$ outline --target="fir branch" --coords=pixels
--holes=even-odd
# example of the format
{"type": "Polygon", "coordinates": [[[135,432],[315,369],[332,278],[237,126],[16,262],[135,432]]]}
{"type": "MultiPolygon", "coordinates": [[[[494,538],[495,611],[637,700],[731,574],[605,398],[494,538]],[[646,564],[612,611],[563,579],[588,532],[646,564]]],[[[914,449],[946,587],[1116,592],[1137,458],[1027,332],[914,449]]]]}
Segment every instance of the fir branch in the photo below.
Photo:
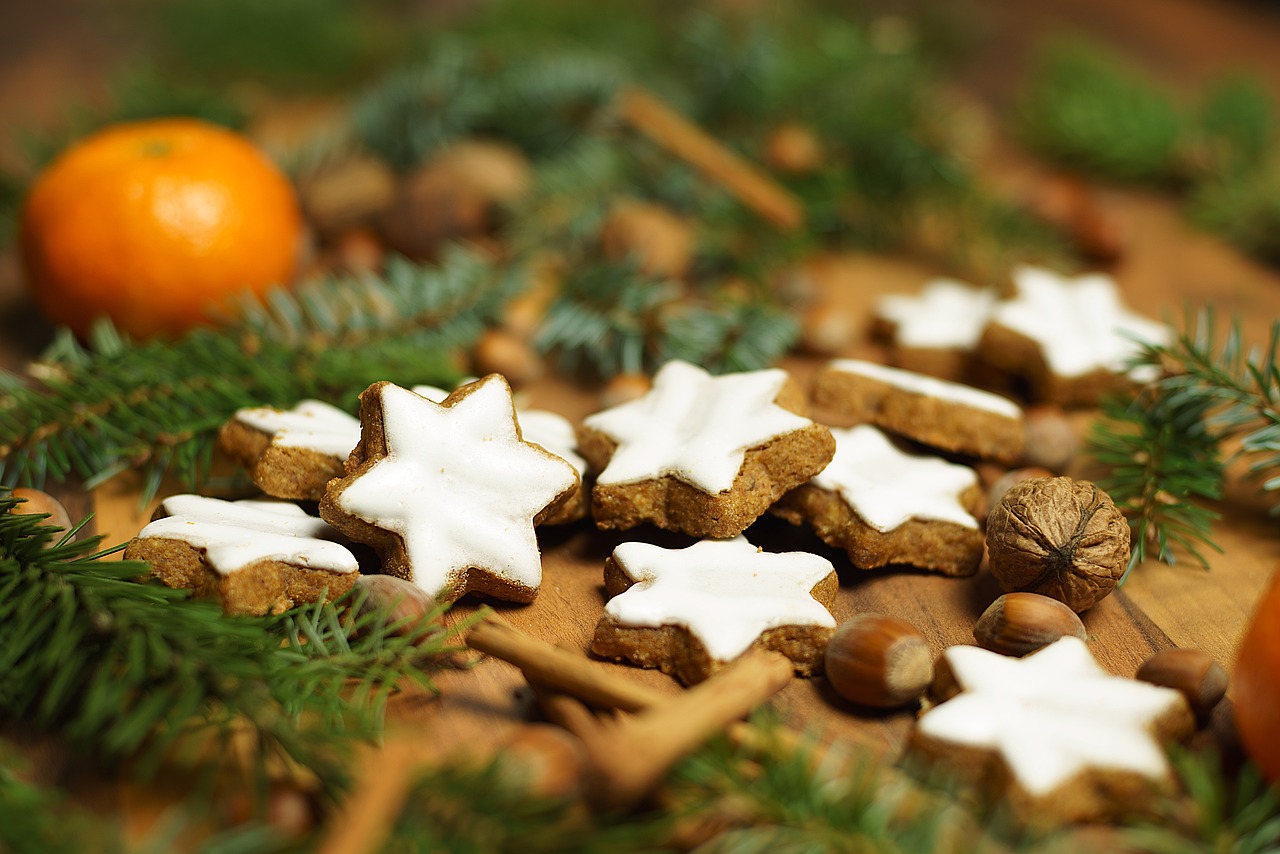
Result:
{"type": "Polygon", "coordinates": [[[385,610],[360,614],[361,590],[336,603],[308,606],[271,618],[229,618],[214,604],[189,599],[187,592],[135,580],[149,569],[140,562],[101,560],[119,549],[96,553],[97,537],[79,541],[41,523],[42,517],[10,513],[19,500],[0,492],[0,715],[41,731],[56,731],[76,753],[149,777],[164,761],[189,762],[209,772],[243,775],[260,787],[273,763],[306,767],[331,796],[346,784],[344,757],[354,742],[377,733],[386,696],[404,679],[430,688],[429,667],[449,646],[448,634],[436,624],[438,611],[411,626],[389,626],[385,610]],[[235,765],[244,755],[252,762],[248,770],[235,765]],[[247,740],[249,750],[232,749],[247,740]]]}
{"type": "Polygon", "coordinates": [[[1180,749],[1172,754],[1172,765],[1190,802],[1191,810],[1177,809],[1177,802],[1166,802],[1157,822],[1139,825],[1124,832],[1122,837],[1133,849],[1156,854],[1191,854],[1208,851],[1260,854],[1280,850],[1280,791],[1265,782],[1256,766],[1248,762],[1236,773],[1230,773],[1217,754],[1211,751],[1195,753],[1180,749]]]}
{"type": "Polygon", "coordinates": [[[1018,121],[1023,138],[1031,147],[1055,159],[1096,174],[1127,181],[1166,182],[1176,173],[1179,140],[1185,129],[1183,116],[1168,93],[1102,50],[1082,42],[1061,42],[1051,45],[1040,58],[1020,102],[1018,121]]]}
{"type": "Polygon", "coordinates": [[[1280,349],[1280,321],[1273,324],[1265,349],[1246,350],[1237,320],[1219,344],[1213,310],[1208,308],[1186,323],[1187,329],[1167,345],[1145,345],[1134,363],[1149,370],[1170,370],[1170,374],[1148,386],[1129,404],[1112,403],[1104,410],[1112,423],[1099,422],[1090,441],[1097,460],[1110,467],[1110,475],[1100,481],[1134,524],[1132,568],[1154,548],[1158,559],[1173,562],[1173,546],[1186,550],[1203,565],[1207,565],[1199,546],[1215,547],[1210,537],[1210,524],[1218,515],[1193,503],[1197,499],[1216,499],[1222,495],[1226,466],[1237,458],[1249,461],[1249,472],[1268,491],[1280,490],[1280,368],[1275,361],[1280,349]],[[1238,439],[1240,450],[1225,456],[1223,444],[1238,439]]]}
{"type": "Polygon", "coordinates": [[[1183,550],[1207,569],[1202,546],[1220,551],[1211,539],[1211,524],[1220,515],[1194,502],[1221,497],[1224,464],[1215,438],[1204,423],[1212,405],[1202,400],[1171,401],[1156,388],[1145,391],[1127,403],[1112,399],[1103,403],[1104,420],[1096,421],[1089,441],[1095,459],[1108,468],[1109,474],[1098,482],[1129,520],[1131,527],[1131,558],[1125,574],[1150,556],[1170,564],[1175,562],[1175,548],[1183,550]]]}
{"type": "Polygon", "coordinates": [[[48,478],[82,477],[92,486],[132,467],[145,473],[144,500],[153,496],[164,474],[173,469],[194,489],[207,476],[217,430],[239,407],[265,405],[287,407],[304,398],[318,398],[350,409],[360,391],[377,380],[448,385],[458,374],[449,364],[450,350],[471,343],[519,284],[519,269],[496,269],[475,254],[455,248],[436,269],[391,259],[383,278],[336,278],[300,287],[294,292],[274,291],[261,302],[246,302],[238,319],[225,328],[196,330],[176,341],[127,342],[107,326],[98,328],[88,349],[63,332],[39,367],[40,386],[13,390],[0,403],[0,472],[3,484],[40,486],[48,478]]]}

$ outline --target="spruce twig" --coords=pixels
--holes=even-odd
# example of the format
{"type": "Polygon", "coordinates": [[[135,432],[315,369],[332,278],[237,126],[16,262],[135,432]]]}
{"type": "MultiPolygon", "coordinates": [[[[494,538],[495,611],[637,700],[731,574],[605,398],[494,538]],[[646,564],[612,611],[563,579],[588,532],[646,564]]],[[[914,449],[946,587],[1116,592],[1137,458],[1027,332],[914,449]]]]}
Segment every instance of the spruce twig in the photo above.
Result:
{"type": "Polygon", "coordinates": [[[356,396],[371,382],[387,379],[402,383],[448,384],[458,373],[449,363],[450,352],[473,341],[518,285],[518,269],[499,270],[472,253],[457,248],[434,270],[392,258],[383,277],[330,279],[245,303],[239,318],[224,328],[195,330],[177,341],[130,343],[109,327],[100,326],[86,348],[64,331],[34,370],[40,385],[12,388],[0,401],[0,483],[40,487],[46,479],[84,478],[90,488],[131,467],[144,472],[143,501],[154,495],[164,474],[173,469],[194,489],[208,474],[217,430],[239,407],[268,405],[286,408],[307,397],[354,409],[356,396]]]}
{"type": "Polygon", "coordinates": [[[260,787],[273,764],[305,768],[331,796],[346,784],[344,754],[355,741],[377,733],[385,698],[405,679],[430,689],[429,670],[435,657],[450,648],[447,633],[433,623],[438,613],[392,633],[386,612],[359,614],[359,590],[336,603],[305,606],[275,617],[229,618],[213,603],[189,600],[188,592],[134,580],[149,570],[141,562],[101,560],[120,548],[97,552],[98,538],[79,540],[41,523],[42,517],[9,512],[20,500],[0,492],[0,717],[63,736],[70,748],[111,768],[124,765],[145,778],[167,761],[193,761],[207,771],[246,775],[260,787]],[[250,768],[237,768],[234,745],[247,738],[250,768]]]}
{"type": "Polygon", "coordinates": [[[1154,549],[1156,558],[1172,563],[1174,546],[1187,550],[1201,565],[1207,565],[1199,546],[1213,547],[1210,524],[1218,515],[1193,503],[1198,499],[1216,499],[1222,495],[1227,465],[1237,459],[1249,460],[1249,476],[1261,480],[1264,491],[1280,490],[1280,368],[1275,361],[1280,351],[1280,322],[1273,323],[1266,348],[1245,350],[1238,320],[1220,343],[1216,335],[1213,310],[1208,308],[1186,322],[1187,329],[1168,345],[1144,345],[1134,364],[1171,372],[1141,391],[1131,403],[1109,403],[1090,441],[1097,460],[1110,467],[1110,475],[1101,482],[1134,525],[1132,568],[1154,549]],[[1238,440],[1240,449],[1226,455],[1223,444],[1238,440]]]}

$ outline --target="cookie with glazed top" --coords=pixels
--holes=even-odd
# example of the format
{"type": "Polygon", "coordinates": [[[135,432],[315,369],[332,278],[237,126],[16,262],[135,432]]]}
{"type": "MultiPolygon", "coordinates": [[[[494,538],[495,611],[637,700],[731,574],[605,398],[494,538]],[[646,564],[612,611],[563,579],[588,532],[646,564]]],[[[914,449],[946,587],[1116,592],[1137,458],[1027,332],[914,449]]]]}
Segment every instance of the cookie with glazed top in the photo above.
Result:
{"type": "Polygon", "coordinates": [[[908,756],[942,768],[972,782],[991,802],[1005,804],[1027,822],[1043,824],[1115,820],[1149,806],[1155,792],[1172,789],[1172,778],[1162,743],[1190,735],[1196,722],[1184,695],[1175,690],[1112,675],[1100,668],[1082,640],[1066,636],[1024,658],[1008,657],[970,645],[946,649],[939,665],[947,671],[960,692],[921,715],[909,739],[908,756]]]}
{"type": "Polygon", "coordinates": [[[892,564],[908,564],[954,576],[966,576],[975,573],[983,556],[984,537],[975,514],[984,498],[975,471],[939,457],[905,452],[880,430],[869,424],[847,429],[832,429],[837,448],[832,462],[809,482],[791,491],[776,504],[772,511],[793,524],[808,523],[824,542],[847,551],[853,566],[866,569],[892,564]]]}
{"type": "Polygon", "coordinates": [[[321,401],[305,400],[288,410],[266,407],[242,408],[220,429],[218,441],[222,450],[242,464],[255,484],[267,495],[287,499],[320,500],[329,480],[342,474],[344,462],[361,437],[359,420],[343,410],[321,401]]]}
{"type": "Polygon", "coordinates": [[[819,556],[800,552],[765,553],[740,536],[729,540],[704,540],[684,549],[668,549],[636,541],[619,545],[605,563],[604,580],[610,599],[595,631],[591,651],[603,657],[627,660],[643,667],[658,668],[687,684],[699,683],[752,648],[771,649],[789,657],[800,675],[810,675],[821,669],[825,648],[837,624],[830,611],[839,583],[831,562],[819,556]]]}
{"type": "Polygon", "coordinates": [[[642,397],[587,417],[578,430],[578,449],[598,473],[592,492],[592,515],[601,529],[628,529],[644,522],[696,536],[727,538],[741,533],[786,491],[808,480],[825,466],[835,450],[829,430],[805,417],[804,395],[784,370],[764,370],[714,376],[691,364],[675,360],[664,365],[655,376],[652,389],[642,397]]]}
{"type": "Polygon", "coordinates": [[[388,382],[373,383],[361,396],[361,439],[346,463],[346,475],[331,481],[320,506],[321,516],[352,539],[375,547],[386,572],[414,582],[437,601],[451,601],[471,592],[514,602],[532,602],[541,584],[541,560],[534,529],[535,521],[549,513],[580,486],[576,470],[561,458],[524,439],[517,421],[510,388],[502,376],[494,374],[458,388],[440,404],[388,382]]]}
{"type": "MultiPolygon", "coordinates": [[[[555,412],[517,407],[517,421],[524,439],[541,447],[569,463],[577,472],[581,482],[585,477],[588,467],[586,460],[577,452],[577,440],[574,425],[566,418],[555,412]]],[[[590,491],[584,484],[569,497],[539,519],[538,525],[557,525],[570,523],[588,517],[590,510],[590,491]]],[[[435,402],[440,402],[448,397],[449,392],[434,386],[414,386],[413,391],[435,402]]]]}
{"type": "Polygon", "coordinates": [[[940,450],[1012,464],[1022,458],[1024,425],[1022,408],[1007,398],[958,383],[861,360],[839,359],[828,362],[815,378],[812,391],[813,406],[842,427],[866,422],[940,450]]]}
{"type": "Polygon", "coordinates": [[[162,501],[159,517],[149,524],[126,546],[125,559],[148,561],[153,575],[169,587],[193,590],[193,596],[216,599],[227,613],[258,615],[281,612],[308,602],[337,598],[349,591],[359,576],[357,559],[341,542],[340,532],[290,502],[267,500],[227,501],[195,495],[175,495],[162,501]]]}
{"type": "Polygon", "coordinates": [[[996,304],[978,347],[983,360],[995,367],[1028,380],[1037,399],[1064,405],[1094,406],[1105,394],[1154,379],[1149,370],[1129,370],[1128,361],[1139,352],[1143,342],[1166,344],[1172,336],[1169,327],[1132,312],[1124,306],[1114,279],[1101,273],[1071,278],[1041,268],[1021,267],[1013,272],[1016,295],[996,304]]]}
{"type": "Polygon", "coordinates": [[[873,333],[888,344],[892,362],[901,368],[951,380],[961,380],[968,374],[980,339],[996,300],[995,290],[988,288],[977,288],[948,278],[928,281],[918,294],[892,294],[881,297],[873,308],[873,333]]]}

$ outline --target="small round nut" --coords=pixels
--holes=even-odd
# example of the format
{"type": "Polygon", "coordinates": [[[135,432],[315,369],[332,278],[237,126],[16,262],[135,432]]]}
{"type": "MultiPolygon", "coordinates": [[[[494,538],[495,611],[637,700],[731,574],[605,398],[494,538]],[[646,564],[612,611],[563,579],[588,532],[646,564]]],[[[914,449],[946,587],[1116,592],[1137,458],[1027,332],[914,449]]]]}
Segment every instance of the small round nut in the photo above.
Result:
{"type": "Polygon", "coordinates": [[[499,756],[503,770],[530,793],[553,799],[566,799],[582,794],[582,785],[588,764],[588,755],[582,741],[563,729],[547,724],[529,724],[519,728],[507,742],[499,756]]]}
{"type": "Polygon", "coordinates": [[[12,508],[11,513],[25,515],[44,515],[48,517],[43,524],[65,530],[69,530],[72,526],[68,513],[60,501],[47,493],[39,490],[24,488],[17,488],[12,490],[12,497],[22,500],[12,508]]]}
{"type": "Polygon", "coordinates": [[[825,653],[825,671],[828,682],[841,697],[855,703],[878,708],[892,708],[908,704],[918,699],[933,679],[932,657],[924,637],[914,626],[900,619],[877,614],[864,614],[846,621],[833,635],[825,653]]]}
{"type": "Polygon", "coordinates": [[[1138,669],[1136,678],[1149,683],[1174,689],[1183,694],[1194,713],[1203,721],[1226,694],[1229,678],[1225,668],[1201,650],[1176,648],[1157,652],[1138,669]]]}
{"type": "Polygon", "coordinates": [[[989,508],[996,506],[1008,491],[1018,483],[1035,478],[1052,477],[1054,473],[1045,467],[1029,467],[1009,470],[998,477],[991,483],[987,495],[989,508]]]}
{"type": "Polygon", "coordinates": [[[656,277],[681,278],[687,273],[693,261],[695,246],[695,233],[688,221],[669,209],[657,204],[632,200],[617,203],[606,218],[600,232],[601,247],[606,257],[615,261],[634,261],[642,272],[656,277]]]}
{"type": "Polygon", "coordinates": [[[816,134],[809,128],[800,124],[788,122],[780,125],[771,132],[765,142],[764,160],[773,169],[786,174],[802,174],[811,173],[821,167],[823,158],[822,146],[816,134]]]}
{"type": "Polygon", "coordinates": [[[652,387],[652,379],[646,375],[641,373],[622,373],[616,375],[607,382],[601,393],[600,405],[604,408],[611,408],[637,399],[648,393],[652,387]]]}
{"type": "MultiPolygon", "coordinates": [[[[396,633],[410,632],[420,625],[423,618],[437,611],[437,604],[432,597],[414,583],[389,575],[375,575],[361,575],[356,582],[356,587],[365,594],[358,607],[358,616],[364,616],[374,611],[387,611],[387,625],[396,627],[396,633]]],[[[433,623],[443,626],[443,617],[441,613],[433,623]]]]}
{"type": "Polygon", "coordinates": [[[1078,615],[1062,602],[1039,594],[1015,592],[1001,595],[986,609],[977,622],[973,631],[975,639],[981,647],[1004,655],[1021,656],[1031,653],[1065,636],[1073,636],[1085,641],[1087,637],[1086,630],[1078,615]]]}
{"type": "Polygon", "coordinates": [[[521,387],[539,378],[544,371],[544,364],[528,342],[515,334],[503,329],[490,329],[481,335],[474,348],[473,362],[476,373],[482,376],[492,373],[502,374],[512,387],[521,387]]]}
{"type": "Polygon", "coordinates": [[[835,355],[847,350],[857,337],[859,332],[858,325],[850,314],[831,302],[823,300],[816,303],[803,311],[801,323],[801,344],[806,351],[819,355],[835,355]]]}
{"type": "Polygon", "coordinates": [[[1023,460],[1028,466],[1044,468],[1060,473],[1078,453],[1081,443],[1079,435],[1064,411],[1058,406],[1047,404],[1030,407],[1024,414],[1024,441],[1023,460]]]}

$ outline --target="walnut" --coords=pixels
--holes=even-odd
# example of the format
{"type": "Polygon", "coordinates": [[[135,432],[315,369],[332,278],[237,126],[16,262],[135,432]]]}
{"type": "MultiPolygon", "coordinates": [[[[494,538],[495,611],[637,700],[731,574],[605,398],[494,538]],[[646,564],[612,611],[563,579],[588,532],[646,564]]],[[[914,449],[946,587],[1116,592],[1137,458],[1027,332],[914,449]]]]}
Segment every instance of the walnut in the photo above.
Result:
{"type": "Polygon", "coordinates": [[[1035,592],[1058,600],[1080,613],[1114,590],[1125,569],[1130,553],[1130,532],[1126,521],[1109,496],[1092,483],[1063,476],[1029,479],[1012,487],[988,515],[987,538],[990,569],[1005,591],[1035,592]]]}

